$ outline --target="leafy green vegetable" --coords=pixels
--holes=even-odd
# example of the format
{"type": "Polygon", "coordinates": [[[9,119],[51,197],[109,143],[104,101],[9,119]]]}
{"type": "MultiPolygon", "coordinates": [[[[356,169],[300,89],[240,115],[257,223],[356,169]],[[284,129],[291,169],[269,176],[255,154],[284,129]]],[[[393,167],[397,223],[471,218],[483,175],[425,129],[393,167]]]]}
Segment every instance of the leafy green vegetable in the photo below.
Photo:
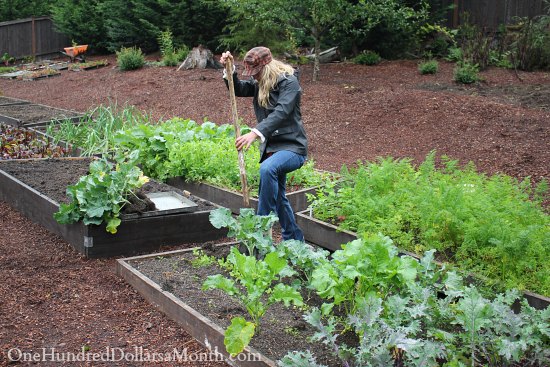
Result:
{"type": "Polygon", "coordinates": [[[240,317],[234,317],[231,321],[231,325],[227,328],[225,333],[224,344],[228,352],[233,356],[238,354],[243,351],[245,347],[249,344],[254,334],[255,327],[254,323],[248,322],[244,318],[240,317]]]}
{"type": "Polygon", "coordinates": [[[215,228],[229,228],[228,236],[233,237],[239,242],[243,244],[247,249],[249,255],[254,255],[256,249],[261,256],[274,250],[272,237],[267,234],[274,224],[279,219],[273,214],[265,216],[256,216],[253,209],[247,208],[242,208],[238,217],[234,218],[230,210],[226,208],[218,208],[210,213],[210,221],[215,228]]]}
{"type": "MultiPolygon", "coordinates": [[[[399,258],[397,250],[386,237],[380,236],[363,241],[355,241],[343,246],[320,271],[314,271],[312,283],[327,302],[320,308],[312,308],[303,318],[316,329],[313,339],[326,344],[341,361],[342,365],[351,367],[404,365],[409,366],[438,366],[445,359],[444,367],[458,367],[486,365],[491,367],[504,366],[549,365],[550,355],[547,347],[550,343],[550,309],[536,310],[528,305],[526,300],[521,301],[521,311],[514,312],[513,305],[518,303],[521,294],[516,290],[500,294],[492,301],[483,297],[478,289],[473,286],[465,286],[461,277],[454,272],[434,265],[434,250],[426,252],[416,266],[408,264],[410,258],[399,258]],[[356,334],[358,343],[348,346],[339,338],[343,331],[350,331],[356,334]],[[354,307],[341,307],[347,303],[354,307]],[[371,246],[371,251],[362,248],[371,246]],[[364,283],[373,285],[365,288],[364,283]],[[412,277],[414,267],[416,276],[412,277]],[[408,269],[403,272],[398,269],[408,269]]],[[[293,352],[284,357],[278,365],[283,366],[294,361],[299,365],[315,367],[316,363],[311,354],[293,352]]]]}
{"type": "Polygon", "coordinates": [[[58,212],[54,213],[54,217],[59,223],[66,224],[72,223],[82,220],[85,225],[93,224],[98,225],[105,222],[107,232],[115,234],[121,222],[119,215],[121,209],[127,201],[126,197],[144,184],[148,179],[142,175],[142,171],[136,167],[132,160],[136,158],[134,153],[129,162],[120,157],[116,165],[104,158],[92,161],[89,169],[90,173],[86,176],[81,177],[77,183],[67,188],[67,195],[70,200],[69,204],[62,203],[58,212]]]}
{"type": "Polygon", "coordinates": [[[303,305],[302,296],[293,288],[279,282],[284,276],[290,274],[286,260],[280,257],[275,251],[266,255],[264,260],[258,260],[254,257],[241,254],[236,247],[233,247],[227,259],[231,266],[231,280],[219,274],[208,277],[203,284],[203,290],[219,289],[236,298],[244,305],[252,320],[253,329],[243,320],[235,321],[235,325],[232,329],[228,329],[225,334],[224,344],[232,349],[227,351],[233,354],[240,353],[248,344],[254,332],[254,328],[259,331],[260,319],[274,302],[283,302],[287,307],[291,304],[298,306],[303,305]],[[261,299],[266,294],[266,301],[261,299]],[[252,335],[248,336],[251,330],[252,335]]]}
{"type": "Polygon", "coordinates": [[[377,292],[383,294],[396,287],[402,288],[408,286],[415,281],[418,265],[415,260],[409,257],[398,258],[396,248],[388,237],[374,235],[342,245],[342,249],[333,253],[331,261],[322,263],[312,272],[311,284],[320,296],[333,300],[335,306],[343,303],[347,311],[353,313],[357,308],[358,302],[372,292],[377,292]]]}
{"type": "Polygon", "coordinates": [[[417,169],[408,159],[398,160],[387,158],[375,163],[359,164],[356,169],[349,171],[344,167],[341,182],[328,184],[319,190],[312,206],[316,218],[338,224],[340,228],[366,234],[382,233],[390,237],[400,248],[420,254],[429,249],[437,249],[441,260],[459,264],[461,268],[484,276],[494,284],[502,284],[508,288],[530,289],[544,295],[550,294],[550,217],[540,204],[548,199],[548,187],[545,181],[533,188],[528,178],[520,182],[508,176],[498,175],[490,177],[477,173],[472,163],[461,169],[456,161],[442,157],[441,168],[437,168],[433,151],[417,169]]]}

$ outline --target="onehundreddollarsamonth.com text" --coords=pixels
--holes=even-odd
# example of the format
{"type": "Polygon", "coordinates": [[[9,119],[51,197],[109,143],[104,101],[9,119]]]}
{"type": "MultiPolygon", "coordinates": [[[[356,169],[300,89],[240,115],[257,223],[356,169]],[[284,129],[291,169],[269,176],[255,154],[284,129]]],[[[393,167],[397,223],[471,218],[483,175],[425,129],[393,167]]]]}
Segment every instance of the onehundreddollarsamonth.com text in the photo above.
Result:
{"type": "Polygon", "coordinates": [[[136,346],[129,348],[107,347],[100,351],[94,351],[88,350],[84,346],[80,352],[59,351],[55,348],[40,348],[30,351],[23,350],[16,347],[9,349],[6,353],[8,361],[13,362],[117,362],[125,361],[130,362],[149,362],[153,363],[162,362],[205,362],[233,360],[236,361],[257,361],[261,360],[260,355],[252,353],[241,353],[235,356],[225,356],[219,352],[217,347],[210,351],[202,352],[190,351],[186,348],[179,349],[175,348],[167,352],[153,352],[140,346],[136,346]]]}

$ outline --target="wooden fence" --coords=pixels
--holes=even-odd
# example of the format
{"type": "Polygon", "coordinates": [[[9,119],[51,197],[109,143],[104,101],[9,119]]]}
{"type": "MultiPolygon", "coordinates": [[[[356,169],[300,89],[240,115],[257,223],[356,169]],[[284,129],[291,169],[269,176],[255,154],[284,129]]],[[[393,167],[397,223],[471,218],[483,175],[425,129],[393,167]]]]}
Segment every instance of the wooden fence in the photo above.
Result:
{"type": "Polygon", "coordinates": [[[441,0],[439,6],[444,9],[454,4],[454,9],[447,11],[446,25],[451,28],[455,28],[462,24],[467,20],[470,24],[475,24],[483,28],[491,30],[496,30],[499,25],[511,23],[516,16],[521,17],[527,17],[531,18],[538,15],[546,14],[544,0],[441,0]],[[465,13],[469,14],[466,20],[465,13]]]}
{"type": "Polygon", "coordinates": [[[38,17],[4,22],[0,22],[0,56],[6,53],[15,58],[21,58],[29,56],[37,57],[50,55],[58,53],[65,47],[71,46],[71,43],[67,36],[57,32],[52,21],[49,17],[38,17]]]}

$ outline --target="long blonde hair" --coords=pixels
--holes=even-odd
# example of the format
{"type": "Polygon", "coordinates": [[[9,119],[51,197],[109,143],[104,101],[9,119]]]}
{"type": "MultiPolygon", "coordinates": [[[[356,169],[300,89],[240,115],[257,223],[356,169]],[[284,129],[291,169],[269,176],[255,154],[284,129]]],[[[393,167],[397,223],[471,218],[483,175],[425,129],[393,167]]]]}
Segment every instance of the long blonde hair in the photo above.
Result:
{"type": "Polygon", "coordinates": [[[271,62],[264,66],[261,72],[261,77],[258,83],[259,85],[259,90],[258,99],[259,103],[262,107],[267,108],[269,104],[269,95],[270,91],[276,86],[278,79],[280,75],[294,75],[294,68],[291,66],[275,59],[274,58],[271,62]]]}

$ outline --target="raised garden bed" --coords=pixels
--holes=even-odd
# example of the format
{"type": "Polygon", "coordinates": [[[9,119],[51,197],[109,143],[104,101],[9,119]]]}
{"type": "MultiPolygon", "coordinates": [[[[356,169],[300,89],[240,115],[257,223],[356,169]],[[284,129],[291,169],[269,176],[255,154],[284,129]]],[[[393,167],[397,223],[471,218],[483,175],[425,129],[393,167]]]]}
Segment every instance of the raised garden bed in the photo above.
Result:
{"type": "Polygon", "coordinates": [[[32,81],[61,75],[61,73],[56,69],[51,68],[47,67],[49,68],[40,69],[35,71],[31,71],[21,75],[16,78],[29,81],[32,81]]]}
{"type": "MultiPolygon", "coordinates": [[[[230,319],[235,316],[243,316],[247,313],[235,300],[218,290],[202,291],[202,284],[207,276],[219,273],[219,269],[212,266],[196,267],[191,264],[193,248],[117,260],[117,273],[136,289],[143,297],[181,325],[198,341],[212,351],[222,354],[232,366],[276,367],[276,361],[292,350],[310,350],[314,352],[319,362],[332,366],[340,365],[325,346],[307,341],[307,337],[313,335],[314,331],[302,318],[302,311],[291,307],[287,308],[280,304],[272,305],[262,319],[260,333],[255,335],[250,344],[242,353],[230,360],[224,344],[224,330],[230,323],[230,319]]],[[[225,256],[234,243],[203,246],[203,250],[208,254],[219,258],[225,256]]]]}
{"type": "Polygon", "coordinates": [[[21,70],[31,71],[35,71],[42,70],[48,68],[59,70],[62,70],[67,68],[69,63],[67,61],[55,62],[52,60],[40,60],[42,61],[38,61],[30,63],[20,65],[19,68],[21,70]]]}
{"type": "Polygon", "coordinates": [[[17,105],[25,104],[29,104],[30,102],[25,100],[14,98],[2,96],[0,96],[0,106],[17,105]]]}
{"type": "Polygon", "coordinates": [[[45,126],[46,125],[53,121],[70,119],[68,120],[78,121],[83,115],[83,114],[73,111],[51,107],[39,104],[21,104],[17,105],[8,105],[0,106],[0,122],[20,127],[22,126],[27,127],[45,126]]]}
{"type": "MultiPolygon", "coordinates": [[[[327,249],[331,251],[335,251],[341,248],[340,244],[348,243],[358,238],[357,233],[339,229],[334,225],[314,218],[308,209],[300,212],[296,213],[296,219],[297,223],[303,231],[306,241],[327,249]]],[[[532,307],[539,309],[547,308],[550,304],[550,298],[545,296],[530,292],[523,292],[524,296],[532,307]]],[[[401,254],[419,258],[419,256],[407,251],[400,250],[401,254]]]]}
{"type": "Polygon", "coordinates": [[[29,73],[29,71],[25,70],[17,70],[15,71],[1,74],[0,77],[8,79],[13,79],[21,77],[29,73]]]}
{"type": "MultiPolygon", "coordinates": [[[[165,181],[170,185],[191,192],[210,201],[217,203],[219,205],[230,209],[233,213],[238,214],[241,208],[244,206],[242,193],[234,191],[210,184],[206,183],[187,182],[183,177],[174,177],[165,181]]],[[[307,194],[315,194],[317,187],[307,188],[285,193],[295,213],[304,210],[308,207],[307,194]]],[[[249,201],[251,207],[256,209],[258,204],[258,199],[250,197],[249,201]]]]}
{"type": "Polygon", "coordinates": [[[79,177],[87,174],[90,158],[62,158],[56,159],[21,160],[0,162],[0,199],[6,202],[29,218],[62,237],[79,252],[88,257],[106,257],[155,250],[164,245],[174,245],[189,242],[202,242],[222,238],[228,232],[216,229],[209,223],[209,213],[218,206],[202,199],[177,190],[167,185],[151,182],[142,187],[143,192],[175,191],[179,194],[186,196],[199,205],[197,211],[180,213],[158,211],[158,215],[135,216],[121,217],[122,221],[116,234],[106,232],[105,224],[99,225],[85,225],[81,222],[68,225],[58,223],[52,216],[59,210],[59,203],[68,201],[65,192],[67,186],[75,183],[79,177]]]}
{"type": "Polygon", "coordinates": [[[80,63],[73,63],[69,64],[68,69],[68,70],[73,71],[80,71],[84,70],[95,69],[105,66],[109,65],[108,64],[107,60],[94,60],[96,61],[92,61],[80,63]]]}

